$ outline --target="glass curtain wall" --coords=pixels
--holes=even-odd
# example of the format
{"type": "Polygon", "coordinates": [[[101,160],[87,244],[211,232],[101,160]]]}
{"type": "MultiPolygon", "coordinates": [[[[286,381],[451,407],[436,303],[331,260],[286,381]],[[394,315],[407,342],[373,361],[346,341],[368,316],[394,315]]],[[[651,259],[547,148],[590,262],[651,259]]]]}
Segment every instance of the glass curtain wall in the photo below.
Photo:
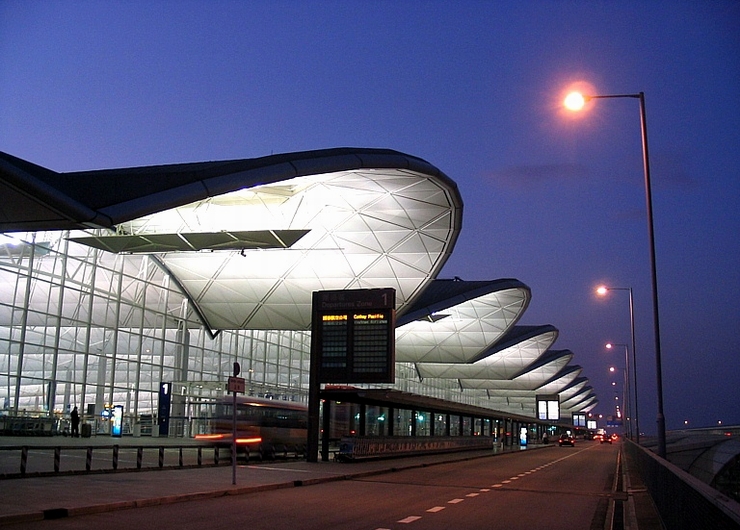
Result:
{"type": "MultiPolygon", "coordinates": [[[[179,288],[150,255],[115,255],[68,241],[70,232],[38,232],[0,236],[0,416],[42,416],[64,420],[75,405],[96,430],[107,428],[101,416],[108,407],[122,404],[125,413],[124,432],[143,415],[156,415],[160,382],[173,382],[173,416],[180,422],[177,434],[188,435],[199,429],[188,422],[208,415],[202,407],[225,393],[225,382],[238,360],[250,394],[305,402],[308,388],[310,333],[301,331],[265,331],[237,330],[212,333],[205,329],[179,288]]],[[[456,381],[426,379],[420,381],[412,364],[397,364],[396,389],[485,407],[485,399],[459,391],[456,381]]]]}

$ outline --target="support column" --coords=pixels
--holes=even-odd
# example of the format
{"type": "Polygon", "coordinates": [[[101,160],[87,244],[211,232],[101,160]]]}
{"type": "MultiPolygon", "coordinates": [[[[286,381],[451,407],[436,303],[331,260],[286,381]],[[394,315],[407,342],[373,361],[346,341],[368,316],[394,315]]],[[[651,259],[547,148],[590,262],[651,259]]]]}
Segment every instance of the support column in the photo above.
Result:
{"type": "Polygon", "coordinates": [[[322,414],[323,412],[322,421],[321,450],[321,459],[325,462],[329,460],[329,443],[331,423],[331,401],[327,399],[323,401],[322,414]]]}

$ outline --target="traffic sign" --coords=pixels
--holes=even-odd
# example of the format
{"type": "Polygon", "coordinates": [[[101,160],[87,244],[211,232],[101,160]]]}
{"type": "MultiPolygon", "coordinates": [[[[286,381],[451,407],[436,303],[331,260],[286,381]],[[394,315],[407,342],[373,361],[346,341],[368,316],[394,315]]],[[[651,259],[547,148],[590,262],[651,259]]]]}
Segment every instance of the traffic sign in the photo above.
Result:
{"type": "Polygon", "coordinates": [[[227,388],[228,392],[245,393],[245,379],[240,377],[228,377],[228,384],[227,388]]]}

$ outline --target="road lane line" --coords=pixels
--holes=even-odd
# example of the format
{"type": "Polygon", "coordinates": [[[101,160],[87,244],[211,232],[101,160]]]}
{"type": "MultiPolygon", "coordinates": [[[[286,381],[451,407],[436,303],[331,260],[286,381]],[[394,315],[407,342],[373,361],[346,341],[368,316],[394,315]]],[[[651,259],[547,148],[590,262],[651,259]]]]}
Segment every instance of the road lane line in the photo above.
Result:
{"type": "Polygon", "coordinates": [[[418,520],[422,518],[421,516],[409,516],[405,518],[398,521],[397,522],[402,524],[406,524],[411,523],[418,520]]]}
{"type": "Polygon", "coordinates": [[[430,509],[426,510],[427,512],[432,513],[436,513],[445,509],[447,507],[441,506],[437,506],[430,509]]]}
{"type": "Polygon", "coordinates": [[[449,501],[448,500],[448,504],[456,504],[464,501],[464,499],[460,498],[455,498],[457,499],[453,499],[449,501]]]}

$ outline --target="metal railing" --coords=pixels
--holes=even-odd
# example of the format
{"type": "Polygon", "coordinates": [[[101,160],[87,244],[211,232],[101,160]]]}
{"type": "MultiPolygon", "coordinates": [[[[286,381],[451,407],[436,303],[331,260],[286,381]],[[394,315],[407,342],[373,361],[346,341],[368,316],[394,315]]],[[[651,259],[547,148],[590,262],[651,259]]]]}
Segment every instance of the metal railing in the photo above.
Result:
{"type": "MultiPolygon", "coordinates": [[[[81,445],[31,446],[27,445],[0,447],[0,478],[17,478],[21,477],[104,472],[147,470],[213,466],[233,462],[230,447],[181,445],[114,445],[81,445]]],[[[245,452],[238,455],[239,459],[248,461],[251,457],[261,459],[262,454],[245,452]]],[[[278,457],[287,457],[288,455],[277,454],[278,457]]]]}
{"type": "Polygon", "coordinates": [[[699,528],[724,529],[740,529],[740,504],[707,485],[676,466],[654,454],[650,451],[626,439],[625,448],[650,494],[665,527],[672,530],[695,530],[699,528]]]}

